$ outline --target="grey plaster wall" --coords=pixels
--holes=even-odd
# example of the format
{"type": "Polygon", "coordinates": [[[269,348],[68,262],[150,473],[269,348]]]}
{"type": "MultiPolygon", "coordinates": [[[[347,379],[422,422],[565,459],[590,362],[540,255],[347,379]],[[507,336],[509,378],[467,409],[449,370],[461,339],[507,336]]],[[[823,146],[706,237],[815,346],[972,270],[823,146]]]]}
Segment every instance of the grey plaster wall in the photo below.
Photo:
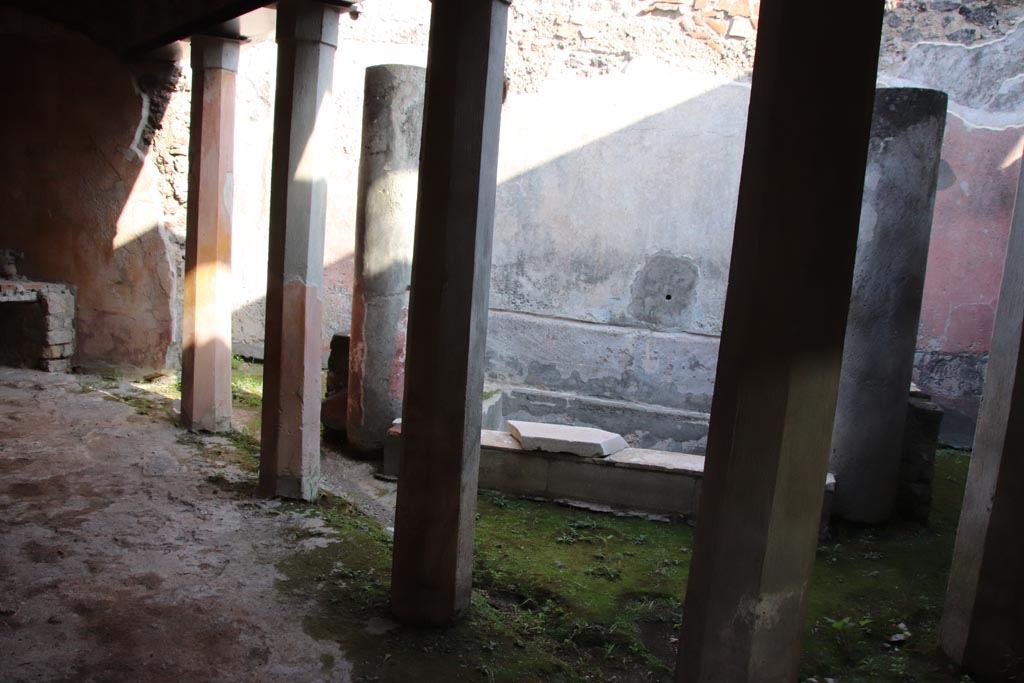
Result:
{"type": "Polygon", "coordinates": [[[536,93],[519,97],[504,112],[492,282],[492,308],[632,328],[716,336],[721,327],[749,88],[726,80],[695,75],[639,59],[623,73],[584,81],[556,82],[536,93]]]}
{"type": "Polygon", "coordinates": [[[633,445],[703,452],[704,413],[710,406],[727,278],[749,88],[723,79],[692,74],[651,61],[637,60],[621,74],[582,81],[558,81],[507,104],[504,114],[488,340],[488,380],[493,384],[517,389],[507,407],[517,417],[592,424],[628,435],[633,445]]]}

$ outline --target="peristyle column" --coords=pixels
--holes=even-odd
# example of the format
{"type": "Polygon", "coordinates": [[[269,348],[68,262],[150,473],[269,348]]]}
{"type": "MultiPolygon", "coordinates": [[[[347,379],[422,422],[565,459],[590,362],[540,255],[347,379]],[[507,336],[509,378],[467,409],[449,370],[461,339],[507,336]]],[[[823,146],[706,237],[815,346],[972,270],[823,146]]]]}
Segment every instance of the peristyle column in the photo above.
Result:
{"type": "Polygon", "coordinates": [[[823,17],[806,14],[803,4],[792,0],[762,0],[730,270],[694,552],[687,589],[676,678],[684,683],[797,681],[805,602],[817,541],[853,270],[877,66],[884,0],[865,0],[827,11],[845,28],[827,35],[816,28],[823,17]]]}
{"type": "Polygon", "coordinates": [[[848,317],[830,463],[837,480],[832,512],[842,519],[875,524],[890,518],[895,505],[910,384],[913,368],[947,104],[947,94],[936,90],[905,88],[883,88],[876,93],[851,300],[848,317]]]}
{"type": "Polygon", "coordinates": [[[412,263],[424,90],[424,68],[405,65],[379,65],[366,69],[364,108],[356,222],[355,265],[347,411],[347,434],[350,445],[361,451],[377,451],[383,448],[385,436],[394,419],[400,415],[404,377],[405,324],[412,263]]]}
{"type": "Polygon", "coordinates": [[[321,386],[323,257],[327,191],[325,175],[328,149],[325,127],[320,115],[329,100],[338,32],[338,8],[313,0],[283,0],[278,3],[277,31],[278,59],[271,180],[271,195],[260,476],[262,494],[309,500],[317,498],[320,480],[320,439],[319,418],[321,386]]]}
{"type": "Polygon", "coordinates": [[[239,53],[239,42],[195,35],[191,41],[191,61],[193,73],[189,159],[188,200],[186,223],[186,260],[184,289],[181,416],[183,426],[192,430],[222,431],[230,428],[231,408],[231,328],[232,306],[231,273],[231,224],[234,140],[235,84],[239,53]]]}
{"type": "Polygon", "coordinates": [[[1024,669],[1024,536],[1020,530],[1024,514],[1024,172],[1020,177],[997,310],[983,395],[940,630],[942,650],[980,680],[1016,681],[1024,669]]]}
{"type": "Polygon", "coordinates": [[[402,441],[392,575],[392,611],[404,621],[434,624],[450,621],[469,605],[479,457],[484,363],[499,134],[508,7],[505,0],[434,0],[432,6],[408,329],[402,441]]]}

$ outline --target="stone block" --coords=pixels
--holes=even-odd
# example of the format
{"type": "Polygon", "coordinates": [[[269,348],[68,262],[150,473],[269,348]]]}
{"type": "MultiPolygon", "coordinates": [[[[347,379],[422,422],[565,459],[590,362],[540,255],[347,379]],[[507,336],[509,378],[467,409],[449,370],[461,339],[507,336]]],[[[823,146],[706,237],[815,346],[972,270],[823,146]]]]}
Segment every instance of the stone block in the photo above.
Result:
{"type": "Polygon", "coordinates": [[[56,329],[47,329],[45,340],[47,345],[62,344],[71,345],[74,341],[74,329],[69,325],[56,329]]]}
{"type": "Polygon", "coordinates": [[[567,453],[587,457],[604,457],[625,449],[628,445],[620,435],[594,428],[521,421],[509,421],[510,430],[524,450],[538,450],[554,453],[567,453]]]}
{"type": "Polygon", "coordinates": [[[70,372],[71,368],[71,359],[63,358],[61,359],[53,359],[41,361],[41,369],[47,372],[56,373],[63,373],[70,372]]]}
{"type": "Polygon", "coordinates": [[[56,291],[49,289],[44,292],[42,297],[49,315],[61,317],[70,317],[74,315],[75,307],[74,296],[68,292],[56,291]]]}
{"type": "Polygon", "coordinates": [[[756,32],[750,20],[743,17],[733,17],[727,36],[730,38],[741,39],[749,39],[754,37],[756,32]]]}
{"type": "Polygon", "coordinates": [[[65,358],[69,357],[73,350],[69,344],[53,344],[45,346],[41,349],[40,357],[44,360],[51,360],[65,358]]]}
{"type": "Polygon", "coordinates": [[[54,332],[66,330],[74,330],[74,322],[72,317],[46,315],[46,328],[47,332],[54,332]]]}

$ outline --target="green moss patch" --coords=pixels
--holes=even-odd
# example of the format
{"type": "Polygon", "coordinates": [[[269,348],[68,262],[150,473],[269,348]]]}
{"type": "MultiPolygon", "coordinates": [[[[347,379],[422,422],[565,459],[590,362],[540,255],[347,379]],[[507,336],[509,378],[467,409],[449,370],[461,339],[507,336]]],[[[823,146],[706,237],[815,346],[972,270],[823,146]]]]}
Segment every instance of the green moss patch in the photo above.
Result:
{"type": "MultiPolygon", "coordinates": [[[[343,500],[327,496],[315,505],[285,505],[298,513],[322,517],[325,531],[296,531],[294,542],[309,534],[324,534],[327,545],[293,554],[277,567],[285,578],[277,585],[284,592],[307,599],[310,609],[304,625],[312,636],[339,642],[354,665],[356,681],[670,681],[694,531],[686,526],[604,514],[485,493],[479,499],[472,607],[460,622],[447,628],[427,629],[402,626],[388,620],[391,540],[378,524],[343,500]]],[[[874,528],[839,525],[819,550],[808,610],[801,680],[878,681],[927,681],[957,683],[962,679],[936,651],[936,634],[967,466],[966,456],[949,450],[938,455],[932,525],[899,522],[874,528]]]]}
{"type": "Polygon", "coordinates": [[[263,366],[237,355],[232,357],[232,393],[233,403],[237,405],[252,408],[261,408],[263,398],[263,366]]]}

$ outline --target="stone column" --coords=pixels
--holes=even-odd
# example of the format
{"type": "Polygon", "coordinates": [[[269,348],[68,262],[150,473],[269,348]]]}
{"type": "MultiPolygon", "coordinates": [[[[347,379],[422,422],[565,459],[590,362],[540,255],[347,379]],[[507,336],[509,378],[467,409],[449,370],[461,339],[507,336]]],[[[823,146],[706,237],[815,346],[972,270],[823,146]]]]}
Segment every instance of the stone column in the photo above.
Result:
{"type": "Polygon", "coordinates": [[[181,413],[183,426],[195,430],[220,431],[230,429],[231,407],[231,328],[232,306],[231,271],[231,225],[234,137],[235,83],[239,53],[239,42],[195,35],[190,43],[193,81],[189,151],[189,171],[184,294],[181,413]]]}
{"type": "Polygon", "coordinates": [[[504,0],[433,0],[431,20],[409,321],[402,440],[392,577],[392,610],[403,621],[436,624],[450,621],[469,605],[479,457],[483,378],[500,117],[508,7],[504,0]]]}
{"type": "Polygon", "coordinates": [[[1008,680],[1024,671],[1024,540],[1020,527],[1024,514],[1024,172],[1019,181],[980,412],[940,630],[942,650],[974,676],[984,680],[1008,680]]]}
{"type": "Polygon", "coordinates": [[[730,270],[694,552],[687,589],[676,678],[685,683],[712,682],[792,681],[797,679],[806,598],[817,542],[857,239],[884,0],[867,0],[842,6],[843,32],[819,32],[820,16],[806,13],[801,3],[784,0],[762,0],[730,270]]]}
{"type": "Polygon", "coordinates": [[[947,104],[947,94],[935,90],[887,87],[876,94],[851,302],[849,310],[839,393],[832,439],[831,468],[837,477],[833,513],[856,522],[876,523],[888,519],[893,512],[898,483],[909,390],[914,359],[947,104]]]}
{"type": "Polygon", "coordinates": [[[277,29],[278,59],[271,180],[270,232],[267,288],[264,379],[261,440],[260,487],[262,494],[309,500],[317,498],[320,481],[320,408],[322,337],[321,328],[324,239],[327,191],[325,175],[328,148],[324,123],[319,116],[329,101],[338,31],[338,8],[313,0],[283,0],[278,3],[277,29]]]}
{"type": "Polygon", "coordinates": [[[366,77],[356,224],[355,263],[349,378],[347,433],[350,445],[362,451],[382,450],[387,430],[401,411],[405,332],[416,210],[417,182],[423,110],[424,68],[404,65],[384,65],[367,68],[366,77]]]}

